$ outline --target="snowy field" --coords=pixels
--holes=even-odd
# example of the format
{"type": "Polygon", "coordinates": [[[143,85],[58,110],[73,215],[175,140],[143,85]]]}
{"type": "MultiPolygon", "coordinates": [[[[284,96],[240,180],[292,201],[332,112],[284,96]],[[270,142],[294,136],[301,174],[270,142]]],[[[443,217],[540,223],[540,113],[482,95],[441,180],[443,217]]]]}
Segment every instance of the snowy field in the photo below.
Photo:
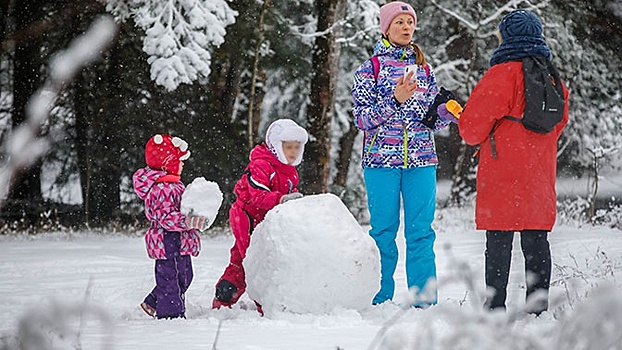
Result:
{"type": "MultiPolygon", "coordinates": [[[[126,233],[89,232],[49,233],[32,236],[0,236],[0,349],[14,349],[20,332],[36,344],[32,349],[220,349],[225,350],[298,349],[622,349],[619,331],[622,317],[622,231],[607,228],[556,226],[550,238],[554,265],[552,280],[550,311],[537,318],[519,313],[524,301],[523,262],[518,235],[515,240],[509,289],[507,313],[484,313],[481,307],[483,295],[484,234],[474,230],[472,209],[440,209],[436,218],[437,242],[436,247],[439,283],[439,304],[427,310],[400,309],[399,304],[409,300],[403,266],[403,239],[400,243],[401,258],[396,275],[396,304],[386,304],[358,311],[338,308],[325,314],[277,312],[262,318],[252,307],[247,295],[232,309],[211,310],[214,286],[227,263],[232,240],[228,232],[207,231],[203,236],[203,250],[198,258],[193,259],[195,278],[187,294],[187,319],[155,320],[146,316],[138,305],[153,286],[153,261],[147,258],[140,232],[126,233]]],[[[302,280],[299,288],[308,288],[302,280]]],[[[292,294],[309,292],[292,290],[292,294]]]]}

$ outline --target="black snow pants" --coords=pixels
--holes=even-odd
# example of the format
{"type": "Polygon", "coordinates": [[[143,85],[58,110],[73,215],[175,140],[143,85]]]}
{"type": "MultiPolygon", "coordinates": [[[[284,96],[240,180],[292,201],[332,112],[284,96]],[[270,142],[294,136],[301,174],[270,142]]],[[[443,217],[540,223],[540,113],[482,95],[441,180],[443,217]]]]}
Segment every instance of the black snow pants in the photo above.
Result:
{"type": "MultiPolygon", "coordinates": [[[[548,309],[548,292],[551,274],[551,255],[547,231],[533,230],[525,230],[520,232],[522,252],[525,260],[525,278],[527,290],[526,297],[529,306],[526,310],[537,315],[548,309]],[[529,301],[529,298],[536,291],[539,295],[533,300],[529,301]]],[[[486,299],[486,306],[490,309],[501,308],[505,309],[505,305],[510,268],[514,231],[486,231],[485,278],[487,287],[495,293],[486,299]]]]}

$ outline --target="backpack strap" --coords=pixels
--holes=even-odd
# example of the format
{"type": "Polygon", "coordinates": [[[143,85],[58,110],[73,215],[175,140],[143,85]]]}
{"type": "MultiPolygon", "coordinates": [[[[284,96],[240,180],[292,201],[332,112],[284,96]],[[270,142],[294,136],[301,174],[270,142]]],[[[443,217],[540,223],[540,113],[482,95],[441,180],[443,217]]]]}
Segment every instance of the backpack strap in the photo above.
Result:
{"type": "MultiPolygon", "coordinates": [[[[378,56],[373,55],[370,59],[371,59],[373,72],[375,82],[377,83],[378,75],[379,75],[380,65],[378,57],[378,56]]],[[[373,136],[369,147],[366,152],[363,148],[364,156],[367,156],[371,150],[372,147],[376,139],[376,137],[378,133],[378,131],[376,131],[373,136]]],[[[367,136],[367,133],[365,130],[364,135],[364,140],[367,136]]]]}
{"type": "MultiPolygon", "coordinates": [[[[379,73],[380,67],[378,56],[373,55],[375,56],[370,57],[372,64],[374,79],[376,81],[377,81],[379,73]]],[[[430,77],[430,68],[429,64],[425,63],[427,64],[423,67],[424,69],[426,74],[426,78],[429,79],[430,77]]]]}
{"type": "Polygon", "coordinates": [[[502,118],[510,120],[515,122],[522,123],[522,119],[510,116],[505,116],[502,118]]]}
{"type": "Polygon", "coordinates": [[[496,145],[494,137],[494,133],[499,126],[500,126],[500,122],[505,119],[515,122],[522,123],[522,119],[510,116],[503,116],[501,119],[496,121],[489,135],[489,137],[491,145],[491,150],[493,158],[494,159],[498,158],[497,157],[496,149],[496,145]]]}
{"type": "Polygon", "coordinates": [[[488,137],[489,137],[490,142],[491,146],[491,151],[493,159],[496,159],[497,157],[496,149],[496,145],[494,137],[494,133],[499,126],[501,120],[503,120],[503,117],[502,119],[495,121],[495,122],[488,137]]]}
{"type": "Polygon", "coordinates": [[[380,68],[380,65],[378,57],[374,55],[374,56],[371,57],[372,67],[373,68],[374,80],[377,81],[380,68]]]}

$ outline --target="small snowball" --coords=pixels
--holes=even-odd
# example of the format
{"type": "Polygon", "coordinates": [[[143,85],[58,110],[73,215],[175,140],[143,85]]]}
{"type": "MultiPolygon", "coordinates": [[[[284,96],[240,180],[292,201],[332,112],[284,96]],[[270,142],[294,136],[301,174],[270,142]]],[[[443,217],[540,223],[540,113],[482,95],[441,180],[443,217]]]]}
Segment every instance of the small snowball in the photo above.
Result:
{"type": "Polygon", "coordinates": [[[211,181],[207,181],[204,177],[198,177],[193,180],[193,182],[188,185],[182,196],[181,205],[181,212],[186,215],[191,215],[204,216],[209,219],[209,223],[208,227],[212,225],[217,215],[223,200],[223,195],[217,183],[211,181]]]}

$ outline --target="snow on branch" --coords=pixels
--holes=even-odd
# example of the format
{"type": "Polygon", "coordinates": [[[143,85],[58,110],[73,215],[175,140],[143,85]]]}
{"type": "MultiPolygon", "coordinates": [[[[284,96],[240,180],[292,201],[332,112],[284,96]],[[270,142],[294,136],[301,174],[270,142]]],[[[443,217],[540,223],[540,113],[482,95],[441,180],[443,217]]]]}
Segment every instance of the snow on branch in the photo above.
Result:
{"type": "Polygon", "coordinates": [[[440,10],[453,17],[469,29],[473,31],[477,31],[481,27],[488,25],[489,23],[498,21],[504,14],[518,8],[519,5],[524,4],[528,5],[527,9],[536,9],[545,7],[549,1],[543,1],[537,5],[533,5],[529,0],[512,0],[507,2],[502,6],[498,8],[492,13],[478,22],[477,23],[471,20],[466,18],[456,11],[454,11],[440,4],[435,0],[430,1],[440,10]]]}
{"type": "Polygon", "coordinates": [[[373,37],[380,37],[380,31],[378,15],[379,9],[379,5],[373,1],[365,0],[361,0],[355,3],[349,1],[347,5],[346,18],[339,24],[347,28],[358,28],[346,37],[337,38],[336,41],[339,44],[347,44],[354,43],[359,40],[371,35],[373,37]],[[356,22],[361,24],[359,25],[351,25],[356,22]]]}
{"type": "Polygon", "coordinates": [[[210,73],[211,54],[208,49],[213,45],[218,46],[224,42],[226,32],[225,27],[234,23],[237,12],[231,9],[224,0],[167,0],[163,1],[147,0],[136,0],[128,2],[116,0],[104,0],[107,4],[107,10],[115,15],[118,20],[125,20],[129,15],[133,16],[136,25],[145,30],[145,36],[143,40],[143,51],[149,55],[148,62],[151,66],[151,79],[168,90],[173,91],[181,84],[189,84],[199,79],[208,77],[210,73]]]}
{"type": "Polygon", "coordinates": [[[40,135],[41,128],[47,120],[50,112],[63,88],[68,85],[79,71],[96,59],[100,54],[112,41],[117,31],[117,27],[112,18],[108,16],[102,16],[93,23],[87,32],[73,40],[67,49],[58,53],[50,61],[50,73],[44,85],[32,95],[26,108],[26,121],[17,127],[7,138],[3,147],[6,151],[6,155],[3,155],[4,161],[0,166],[0,208],[1,208],[18,173],[31,165],[48,150],[49,144],[46,138],[40,135]]]}

